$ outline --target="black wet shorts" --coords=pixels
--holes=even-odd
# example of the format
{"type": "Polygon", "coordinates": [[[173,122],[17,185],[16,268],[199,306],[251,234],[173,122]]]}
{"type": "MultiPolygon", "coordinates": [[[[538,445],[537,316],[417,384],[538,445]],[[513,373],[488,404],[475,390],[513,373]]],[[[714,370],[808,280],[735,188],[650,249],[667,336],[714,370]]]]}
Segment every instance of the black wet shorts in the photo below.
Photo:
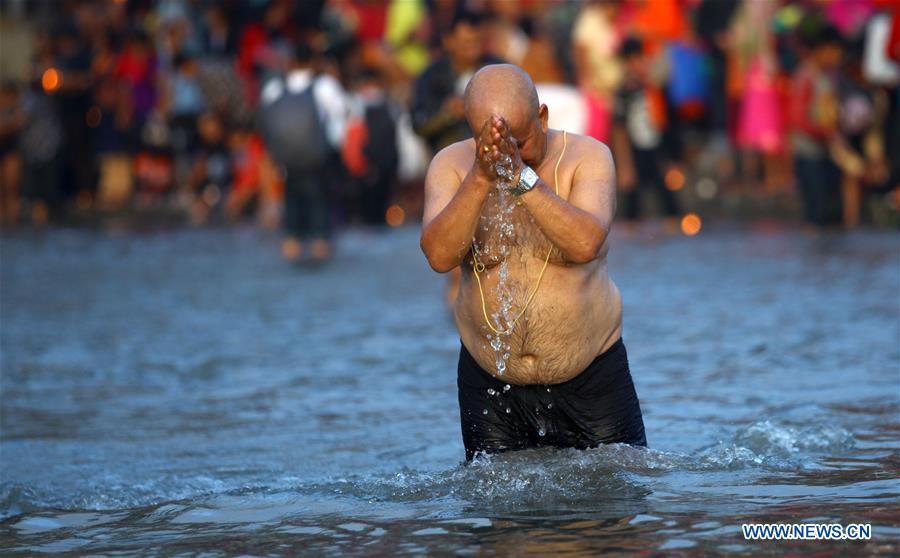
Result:
{"type": "Polygon", "coordinates": [[[565,382],[551,385],[511,385],[494,377],[480,367],[465,347],[461,346],[458,368],[458,389],[463,439],[468,461],[478,452],[492,453],[544,446],[586,448],[606,443],[624,443],[646,447],[646,441],[641,410],[631,377],[624,342],[620,339],[577,376],[565,382]]]}

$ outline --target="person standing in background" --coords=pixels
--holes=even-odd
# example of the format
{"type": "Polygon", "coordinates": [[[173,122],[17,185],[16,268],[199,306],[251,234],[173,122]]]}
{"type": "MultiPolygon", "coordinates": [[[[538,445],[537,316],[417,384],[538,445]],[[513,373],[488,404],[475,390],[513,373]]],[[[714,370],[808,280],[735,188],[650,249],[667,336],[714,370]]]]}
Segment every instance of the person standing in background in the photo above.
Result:
{"type": "Polygon", "coordinates": [[[140,130],[157,103],[157,92],[156,88],[158,73],[157,57],[152,42],[146,34],[140,30],[127,38],[125,47],[117,58],[113,73],[114,78],[125,88],[128,97],[136,128],[140,130]]]}
{"type": "Polygon", "coordinates": [[[574,24],[572,34],[572,45],[578,85],[588,109],[586,133],[602,141],[609,141],[611,116],[616,91],[623,77],[623,68],[617,52],[622,38],[616,26],[616,20],[620,6],[616,3],[609,0],[593,0],[584,5],[574,24]]]}
{"type": "Polygon", "coordinates": [[[710,97],[709,120],[711,132],[717,136],[713,140],[720,143],[727,141],[728,116],[726,86],[727,56],[729,24],[738,5],[738,0],[703,0],[699,6],[695,17],[697,38],[704,45],[710,65],[710,97]]]}
{"type": "Polygon", "coordinates": [[[472,137],[464,116],[463,95],[469,80],[476,71],[486,65],[501,61],[484,53],[483,46],[482,15],[474,12],[462,11],[457,13],[449,30],[444,34],[442,42],[445,54],[432,63],[421,75],[415,84],[412,114],[414,130],[425,139],[431,150],[435,153],[455,142],[472,137]]]}
{"type": "MultiPolygon", "coordinates": [[[[426,141],[433,154],[447,146],[472,136],[466,119],[463,98],[467,84],[474,73],[483,66],[502,61],[485,53],[481,14],[467,11],[458,11],[451,25],[441,38],[445,54],[432,63],[415,82],[412,112],[413,128],[426,141]]],[[[460,271],[456,269],[449,273],[446,295],[448,302],[452,303],[459,289],[460,271]]]]}
{"type": "Polygon", "coordinates": [[[228,139],[232,177],[231,186],[224,202],[225,215],[229,221],[234,222],[239,220],[252,209],[259,209],[263,201],[266,160],[265,147],[261,138],[250,123],[240,121],[231,132],[228,139]]]}
{"type": "Polygon", "coordinates": [[[170,128],[172,132],[172,141],[175,158],[176,176],[180,183],[183,179],[188,167],[188,159],[197,146],[198,122],[199,117],[207,108],[207,103],[200,87],[198,76],[198,64],[195,58],[187,54],[179,53],[174,58],[173,64],[174,70],[167,80],[168,105],[170,116],[170,128]]]}
{"type": "Polygon", "coordinates": [[[214,211],[218,212],[221,208],[220,201],[229,195],[232,178],[231,157],[227,140],[227,131],[226,124],[220,116],[213,112],[206,112],[197,118],[198,143],[193,154],[189,184],[194,197],[192,208],[192,218],[196,224],[207,222],[214,211]]]}
{"type": "Polygon", "coordinates": [[[388,97],[382,74],[372,69],[365,69],[357,77],[353,95],[352,124],[348,124],[347,136],[344,145],[343,158],[349,174],[355,177],[356,194],[353,201],[353,208],[365,225],[372,226],[384,226],[385,215],[397,177],[399,158],[396,129],[397,111],[388,97]]]}
{"type": "Polygon", "coordinates": [[[348,111],[347,96],[341,84],[329,74],[317,74],[314,70],[314,52],[308,44],[300,43],[295,50],[289,70],[284,78],[272,78],[263,87],[260,100],[263,132],[269,152],[285,174],[284,224],[286,235],[282,243],[282,255],[289,261],[297,261],[302,256],[307,242],[314,261],[326,260],[331,255],[331,224],[326,177],[329,165],[338,159],[332,155],[341,149],[344,140],[348,111]]]}
{"type": "Polygon", "coordinates": [[[639,220],[641,213],[641,190],[647,188],[659,195],[665,217],[670,220],[678,216],[679,210],[677,202],[672,192],[666,188],[662,174],[664,129],[658,116],[654,114],[649,81],[649,60],[643,49],[643,44],[638,38],[630,37],[623,42],[620,52],[626,71],[625,78],[617,94],[614,116],[613,143],[617,161],[619,186],[625,191],[624,217],[631,221],[639,220]]]}
{"type": "Polygon", "coordinates": [[[63,173],[61,178],[64,197],[87,201],[88,206],[95,196],[97,176],[95,137],[94,130],[87,123],[86,115],[92,104],[91,58],[82,30],[75,26],[64,26],[58,39],[57,46],[58,51],[57,60],[62,77],[58,89],[54,94],[63,130],[63,148],[61,152],[63,173]]]}
{"type": "Polygon", "coordinates": [[[742,152],[742,168],[746,177],[751,179],[762,174],[762,182],[767,191],[774,192],[777,188],[777,157],[783,150],[785,141],[776,83],[778,72],[778,63],[775,50],[775,38],[771,27],[777,8],[776,3],[744,1],[738,7],[732,20],[731,36],[733,83],[738,96],[736,135],[736,144],[742,152]],[[759,172],[757,161],[761,161],[763,173],[759,172]]]}
{"type": "Polygon", "coordinates": [[[25,116],[25,124],[19,137],[19,150],[22,155],[23,164],[22,179],[22,200],[27,203],[31,222],[35,225],[43,225],[49,220],[59,220],[64,214],[64,197],[60,180],[62,159],[61,155],[64,139],[64,132],[57,108],[48,94],[43,91],[38,75],[28,94],[23,97],[22,110],[25,116]]]}
{"type": "Polygon", "coordinates": [[[791,139],[794,156],[795,174],[804,204],[806,218],[809,223],[820,228],[837,221],[840,216],[839,170],[829,155],[829,146],[837,139],[839,109],[837,72],[842,59],[841,37],[835,28],[826,25],[809,33],[806,39],[808,49],[794,76],[791,101],[792,129],[791,139]]]}
{"type": "Polygon", "coordinates": [[[427,43],[429,32],[427,5],[424,0],[391,0],[387,10],[385,26],[384,40],[392,49],[396,63],[404,72],[408,76],[417,76],[426,68],[430,61],[427,43]]]}

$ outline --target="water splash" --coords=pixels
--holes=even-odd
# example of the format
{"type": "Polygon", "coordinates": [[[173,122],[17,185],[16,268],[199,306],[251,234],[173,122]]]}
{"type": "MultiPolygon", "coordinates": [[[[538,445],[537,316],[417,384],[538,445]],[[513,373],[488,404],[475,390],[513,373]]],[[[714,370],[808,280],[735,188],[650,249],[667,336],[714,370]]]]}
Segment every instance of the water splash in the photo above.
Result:
{"type": "Polygon", "coordinates": [[[489,344],[494,353],[494,364],[498,376],[505,373],[510,355],[510,346],[507,340],[513,329],[515,317],[513,303],[513,294],[509,282],[509,271],[507,259],[511,252],[511,247],[515,234],[515,226],[512,219],[512,214],[515,207],[515,200],[510,192],[515,174],[515,170],[512,159],[509,155],[505,155],[498,161],[494,162],[494,171],[498,178],[496,184],[496,194],[498,201],[498,211],[488,219],[497,232],[497,238],[493,244],[485,246],[479,254],[481,258],[493,257],[500,260],[498,271],[498,282],[492,293],[498,302],[498,308],[490,317],[496,330],[493,335],[488,335],[489,344]]]}
{"type": "Polygon", "coordinates": [[[761,421],[750,425],[738,431],[730,442],[720,441],[715,444],[702,448],[695,453],[699,466],[718,468],[725,470],[755,466],[776,470],[793,470],[802,468],[802,463],[798,460],[799,456],[808,453],[826,453],[846,451],[855,445],[855,439],[850,432],[838,427],[826,425],[813,426],[800,429],[774,424],[769,421],[761,421]]]}
{"type": "Polygon", "coordinates": [[[619,498],[645,490],[646,478],[684,471],[710,473],[747,470],[792,472],[816,466],[810,454],[839,453],[852,447],[856,441],[850,432],[834,426],[816,426],[800,429],[764,421],[752,424],[738,431],[728,440],[688,453],[669,452],[623,444],[610,444],[586,450],[544,448],[490,455],[478,454],[472,462],[436,472],[406,469],[396,473],[370,473],[320,479],[312,483],[304,483],[294,476],[268,479],[262,482],[246,483],[239,489],[228,488],[228,482],[208,477],[183,478],[171,476],[154,483],[117,484],[98,499],[96,486],[87,486],[78,494],[65,494],[52,490],[38,490],[15,483],[0,482],[0,503],[3,509],[2,517],[45,508],[91,510],[110,510],[225,494],[236,495],[255,492],[350,496],[370,502],[438,501],[448,498],[518,509],[555,504],[589,505],[598,499],[619,498]]]}
{"type": "Polygon", "coordinates": [[[855,444],[855,440],[852,434],[846,430],[838,427],[826,425],[813,426],[800,429],[777,425],[767,420],[753,424],[738,433],[735,438],[735,442],[757,453],[787,457],[802,452],[819,452],[851,449],[855,444]]]}
{"type": "Polygon", "coordinates": [[[689,453],[670,452],[624,444],[610,444],[587,450],[543,448],[489,455],[479,453],[471,463],[443,471],[429,472],[407,470],[389,477],[371,476],[345,479],[351,486],[341,484],[341,492],[379,501],[415,501],[427,499],[458,498],[466,501],[523,509],[552,502],[558,504],[586,505],[596,499],[622,496],[616,491],[635,492],[644,490],[642,477],[652,477],[681,471],[709,473],[745,470],[774,471],[795,471],[804,469],[808,452],[839,452],[853,446],[854,438],[848,431],[836,427],[822,426],[799,430],[765,421],[753,424],[736,432],[730,440],[689,453]],[[787,446],[791,449],[789,454],[782,453],[787,446]]]}

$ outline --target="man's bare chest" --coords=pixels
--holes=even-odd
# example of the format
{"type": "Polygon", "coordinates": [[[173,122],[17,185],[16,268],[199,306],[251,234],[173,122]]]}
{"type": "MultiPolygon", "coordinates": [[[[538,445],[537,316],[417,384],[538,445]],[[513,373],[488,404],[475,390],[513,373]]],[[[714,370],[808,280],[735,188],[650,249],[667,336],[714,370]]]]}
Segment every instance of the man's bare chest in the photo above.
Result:
{"type": "MultiPolygon", "coordinates": [[[[484,204],[475,232],[475,241],[479,258],[487,268],[509,258],[533,258],[545,259],[552,245],[528,210],[511,194],[504,195],[493,191],[484,204]]],[[[554,247],[550,257],[552,263],[562,263],[562,254],[554,247]]]]}

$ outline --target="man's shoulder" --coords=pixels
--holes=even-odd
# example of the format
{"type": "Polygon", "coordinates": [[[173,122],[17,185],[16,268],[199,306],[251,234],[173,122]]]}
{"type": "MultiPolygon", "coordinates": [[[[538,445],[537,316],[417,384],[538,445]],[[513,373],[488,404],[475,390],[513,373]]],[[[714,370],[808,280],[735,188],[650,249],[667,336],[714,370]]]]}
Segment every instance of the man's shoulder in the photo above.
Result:
{"type": "Polygon", "coordinates": [[[605,143],[591,136],[569,133],[568,138],[567,156],[568,164],[572,170],[574,179],[593,177],[600,173],[605,175],[614,171],[615,165],[611,151],[605,143]]]}
{"type": "Polygon", "coordinates": [[[572,150],[581,157],[605,157],[611,154],[610,148],[603,142],[591,136],[567,132],[567,138],[568,148],[572,150]]]}
{"type": "Polygon", "coordinates": [[[431,165],[460,167],[467,164],[471,165],[475,144],[473,139],[469,139],[461,140],[448,145],[436,153],[432,160],[431,165]]]}

